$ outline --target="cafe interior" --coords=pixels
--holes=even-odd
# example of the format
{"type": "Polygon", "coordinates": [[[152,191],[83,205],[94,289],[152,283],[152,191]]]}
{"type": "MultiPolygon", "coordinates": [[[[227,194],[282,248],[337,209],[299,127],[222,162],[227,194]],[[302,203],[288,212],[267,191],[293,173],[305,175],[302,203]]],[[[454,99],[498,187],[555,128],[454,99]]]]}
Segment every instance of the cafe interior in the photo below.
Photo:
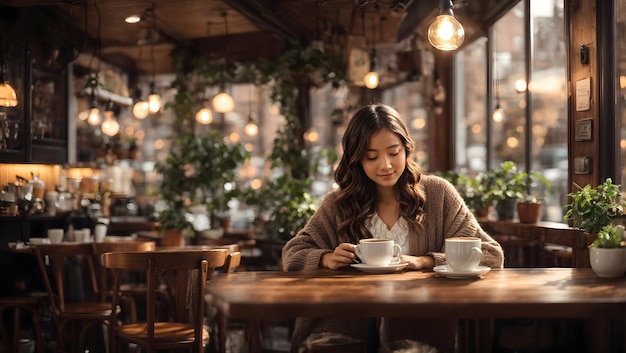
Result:
{"type": "MultiPolygon", "coordinates": [[[[586,228],[583,217],[570,212],[577,200],[616,186],[607,206],[598,213],[610,225],[623,226],[621,185],[626,181],[626,43],[620,36],[626,24],[626,0],[0,0],[0,239],[2,276],[0,352],[109,352],[187,349],[197,352],[289,352],[295,316],[343,316],[355,310],[375,324],[377,318],[396,315],[458,318],[456,352],[614,352],[626,350],[626,242],[617,240],[619,255],[596,254],[600,229],[586,228]],[[316,277],[282,272],[281,247],[305,225],[326,193],[337,188],[333,172],[341,153],[341,140],[352,114],[368,103],[385,103],[398,110],[416,144],[412,157],[425,173],[441,175],[453,184],[482,228],[504,248],[504,268],[458,278],[433,271],[350,272],[340,280],[327,273],[316,277]],[[196,289],[196,314],[186,341],[153,328],[138,339],[122,327],[164,316],[186,317],[174,293],[189,292],[193,285],[151,276],[156,267],[163,273],[177,261],[147,256],[145,273],[122,253],[178,253],[191,259],[211,255],[198,270],[205,284],[196,289]],[[151,289],[123,290],[105,280],[132,265],[134,285],[147,281],[151,289]],[[72,316],[69,302],[107,306],[93,317],[72,316]],[[618,274],[599,274],[597,257],[617,258],[618,274]],[[528,203],[540,205],[529,220],[521,208],[528,203]],[[511,194],[497,198],[514,179],[521,185],[511,194]],[[342,296],[341,285],[355,288],[351,297],[342,296]],[[498,189],[480,182],[500,178],[498,189]],[[57,242],[69,250],[53,250],[57,242]]],[[[378,352],[379,334],[370,327],[367,343],[309,345],[300,352],[378,352]]]]}

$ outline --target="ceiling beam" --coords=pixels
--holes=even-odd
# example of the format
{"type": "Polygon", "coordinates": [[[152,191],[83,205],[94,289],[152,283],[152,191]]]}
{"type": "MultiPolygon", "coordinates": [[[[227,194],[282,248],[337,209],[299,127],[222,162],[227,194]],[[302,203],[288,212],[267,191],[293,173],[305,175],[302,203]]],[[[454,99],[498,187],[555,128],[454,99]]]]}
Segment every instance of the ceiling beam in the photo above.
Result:
{"type": "Polygon", "coordinates": [[[252,33],[233,34],[226,36],[221,36],[202,38],[194,40],[189,46],[195,49],[202,55],[210,59],[215,59],[228,57],[230,61],[239,61],[243,62],[255,60],[259,58],[275,58],[286,50],[286,41],[278,38],[271,32],[256,32],[252,33]],[[250,43],[254,43],[255,51],[250,51],[250,43]]]}
{"type": "Polygon", "coordinates": [[[257,0],[253,2],[242,0],[222,0],[228,5],[245,17],[260,29],[275,33],[279,37],[287,41],[293,39],[304,40],[307,36],[307,32],[306,27],[300,24],[293,18],[288,18],[281,16],[275,8],[277,2],[273,0],[257,0]]]}

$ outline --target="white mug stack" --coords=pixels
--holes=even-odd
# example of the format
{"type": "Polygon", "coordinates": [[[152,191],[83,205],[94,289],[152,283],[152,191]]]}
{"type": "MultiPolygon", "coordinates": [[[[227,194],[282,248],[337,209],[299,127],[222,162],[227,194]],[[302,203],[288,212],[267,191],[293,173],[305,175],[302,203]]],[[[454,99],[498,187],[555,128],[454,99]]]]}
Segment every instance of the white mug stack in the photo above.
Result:
{"type": "Polygon", "coordinates": [[[477,268],[482,258],[481,241],[479,238],[473,237],[454,237],[445,239],[445,250],[446,260],[448,265],[452,271],[465,272],[471,271],[477,268]]]}
{"type": "Polygon", "coordinates": [[[399,244],[395,244],[394,239],[380,238],[371,238],[367,239],[361,239],[355,248],[355,252],[364,264],[371,266],[386,266],[400,263],[400,257],[402,250],[399,244]]]}

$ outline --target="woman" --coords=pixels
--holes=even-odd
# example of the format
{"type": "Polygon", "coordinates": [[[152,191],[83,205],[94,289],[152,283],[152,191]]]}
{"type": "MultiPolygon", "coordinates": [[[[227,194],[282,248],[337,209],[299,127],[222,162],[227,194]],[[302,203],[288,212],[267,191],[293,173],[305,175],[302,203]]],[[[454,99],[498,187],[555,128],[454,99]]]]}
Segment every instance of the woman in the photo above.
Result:
{"type": "MultiPolygon", "coordinates": [[[[350,265],[357,258],[353,250],[360,239],[376,237],[391,238],[403,248],[401,259],[410,270],[431,270],[434,266],[445,264],[443,248],[445,238],[456,236],[479,237],[482,241],[483,256],[481,266],[503,267],[503,253],[499,244],[483,231],[453,186],[443,179],[432,175],[424,175],[412,157],[414,145],[407,128],[396,111],[387,105],[378,104],[363,107],[351,119],[342,140],[343,155],[335,172],[335,179],[340,189],[329,193],[304,228],[284,246],[282,254],[283,268],[287,271],[310,271],[320,268],[341,269],[350,265]]],[[[383,318],[381,324],[381,340],[384,347],[392,346],[395,342],[416,341],[442,351],[453,351],[456,337],[456,321],[435,318],[427,320],[392,318],[383,318]]],[[[366,319],[348,318],[315,319],[298,318],[292,338],[292,351],[298,351],[305,341],[317,340],[323,337],[334,337],[339,341],[348,342],[367,339],[366,319]]]]}

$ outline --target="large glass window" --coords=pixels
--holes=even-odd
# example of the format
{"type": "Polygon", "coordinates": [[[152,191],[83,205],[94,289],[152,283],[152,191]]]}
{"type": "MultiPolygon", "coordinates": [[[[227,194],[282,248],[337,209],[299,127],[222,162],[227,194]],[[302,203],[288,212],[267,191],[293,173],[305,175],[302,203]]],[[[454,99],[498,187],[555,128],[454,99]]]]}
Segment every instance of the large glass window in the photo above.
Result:
{"type": "Polygon", "coordinates": [[[454,123],[456,127],[455,132],[455,167],[459,170],[465,170],[471,173],[487,170],[487,85],[487,38],[483,37],[476,40],[458,52],[454,57],[456,67],[454,79],[455,85],[454,123]]]}
{"type": "Polygon", "coordinates": [[[564,207],[567,202],[567,128],[567,60],[563,0],[525,0],[520,2],[495,22],[489,32],[489,37],[477,40],[455,54],[455,88],[456,92],[455,123],[456,146],[455,165],[457,169],[465,169],[471,172],[494,168],[504,161],[513,161],[524,169],[540,172],[551,181],[553,192],[549,194],[539,189],[534,191],[545,200],[543,220],[562,222],[564,207]],[[485,77],[491,77],[489,90],[485,82],[485,77]],[[492,75],[486,75],[489,67],[492,75]]]}

